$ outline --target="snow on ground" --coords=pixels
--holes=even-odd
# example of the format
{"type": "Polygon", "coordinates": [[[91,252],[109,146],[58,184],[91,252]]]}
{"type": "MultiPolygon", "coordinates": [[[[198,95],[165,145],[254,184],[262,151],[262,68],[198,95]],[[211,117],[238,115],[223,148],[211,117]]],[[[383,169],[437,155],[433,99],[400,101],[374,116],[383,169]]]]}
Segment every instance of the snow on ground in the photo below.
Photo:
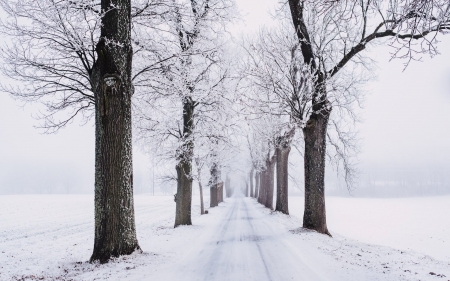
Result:
{"type": "Polygon", "coordinates": [[[103,265],[86,263],[92,251],[94,230],[93,219],[93,195],[9,195],[0,197],[0,280],[244,280],[450,280],[450,261],[433,259],[426,250],[431,238],[416,238],[425,233],[438,237],[447,234],[441,245],[444,250],[450,243],[448,221],[449,212],[445,207],[450,197],[403,199],[380,199],[328,198],[328,219],[333,238],[299,228],[301,224],[301,198],[290,198],[291,216],[274,213],[258,204],[253,199],[236,197],[228,199],[217,208],[210,209],[210,215],[199,216],[197,202],[193,208],[193,226],[173,227],[175,204],[172,197],[140,195],[135,197],[136,220],[139,244],[145,252],[122,257],[103,265]],[[410,246],[408,251],[394,249],[410,246]],[[413,211],[415,205],[422,211],[413,211]],[[400,210],[403,215],[393,215],[400,210]],[[379,243],[387,246],[372,245],[379,243]]]}
{"type": "MultiPolygon", "coordinates": [[[[437,196],[433,197],[387,198],[355,198],[327,197],[326,201],[327,207],[327,221],[330,232],[363,242],[367,243],[387,246],[402,250],[419,252],[437,259],[450,262],[450,196],[437,196]]],[[[304,197],[289,197],[289,206],[291,215],[301,218],[303,217],[304,197]]]]}

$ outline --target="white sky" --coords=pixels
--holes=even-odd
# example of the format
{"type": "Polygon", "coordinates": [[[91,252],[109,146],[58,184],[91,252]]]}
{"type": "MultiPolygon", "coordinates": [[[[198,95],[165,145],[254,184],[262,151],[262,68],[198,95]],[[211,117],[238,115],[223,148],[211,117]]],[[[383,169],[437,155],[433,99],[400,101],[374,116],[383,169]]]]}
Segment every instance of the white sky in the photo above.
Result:
{"type": "MultiPolygon", "coordinates": [[[[378,60],[377,80],[366,85],[371,93],[367,98],[366,106],[363,112],[365,122],[360,126],[363,152],[360,157],[364,165],[381,165],[391,167],[408,167],[413,166],[426,169],[432,167],[450,168],[450,34],[439,45],[442,55],[431,59],[424,57],[423,62],[414,62],[403,72],[403,62],[397,61],[389,62],[389,49],[385,47],[374,50],[371,55],[378,60]]],[[[37,106],[32,105],[21,108],[19,103],[4,94],[0,94],[0,193],[10,190],[20,191],[23,187],[30,192],[47,187],[72,187],[85,192],[92,192],[94,179],[94,130],[92,122],[81,128],[77,121],[55,135],[44,135],[32,126],[39,123],[30,116],[36,113],[37,106]]],[[[270,17],[267,13],[270,5],[277,2],[266,0],[237,0],[238,4],[246,20],[233,30],[256,30],[259,25],[270,22],[270,17]]],[[[134,155],[135,185],[138,190],[150,191],[150,165],[145,156],[136,149],[134,155]]]]}

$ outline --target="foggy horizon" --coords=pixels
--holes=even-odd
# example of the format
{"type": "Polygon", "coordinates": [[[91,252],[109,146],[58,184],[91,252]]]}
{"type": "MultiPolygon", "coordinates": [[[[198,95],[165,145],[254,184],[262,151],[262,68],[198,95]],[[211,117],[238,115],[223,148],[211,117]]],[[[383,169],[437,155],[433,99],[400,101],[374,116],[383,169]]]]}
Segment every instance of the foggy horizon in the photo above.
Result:
{"type": "MultiPolygon", "coordinates": [[[[373,170],[403,170],[410,174],[416,171],[428,172],[438,171],[447,182],[446,192],[450,194],[450,188],[444,174],[450,174],[450,122],[450,66],[450,37],[441,35],[438,47],[442,54],[433,58],[423,55],[421,62],[413,61],[404,69],[405,60],[395,59],[390,61],[391,48],[383,46],[371,48],[369,56],[377,61],[373,71],[374,78],[363,87],[367,94],[364,108],[360,110],[363,121],[357,125],[360,131],[359,175],[362,179],[373,170]]],[[[26,104],[23,109],[21,103],[2,93],[0,97],[0,174],[0,194],[33,193],[94,193],[94,132],[93,119],[83,126],[80,117],[55,134],[42,134],[44,130],[33,128],[40,123],[32,117],[39,113],[40,106],[36,104],[26,104]]],[[[272,20],[268,12],[271,8],[270,1],[253,1],[237,3],[245,20],[237,23],[232,29],[235,36],[239,37],[239,32],[243,30],[248,33],[258,30],[262,24],[270,25],[272,20]],[[253,3],[259,3],[255,9],[253,3]]],[[[151,155],[145,155],[136,143],[133,151],[134,187],[137,193],[151,192],[153,187],[151,155]]],[[[301,178],[303,168],[299,166],[297,171],[292,169],[289,174],[301,178]]],[[[328,166],[327,171],[328,178],[333,178],[335,172],[328,166]]],[[[341,188],[340,195],[345,195],[347,189],[341,188]]],[[[354,195],[358,194],[358,184],[356,184],[354,195]]]]}

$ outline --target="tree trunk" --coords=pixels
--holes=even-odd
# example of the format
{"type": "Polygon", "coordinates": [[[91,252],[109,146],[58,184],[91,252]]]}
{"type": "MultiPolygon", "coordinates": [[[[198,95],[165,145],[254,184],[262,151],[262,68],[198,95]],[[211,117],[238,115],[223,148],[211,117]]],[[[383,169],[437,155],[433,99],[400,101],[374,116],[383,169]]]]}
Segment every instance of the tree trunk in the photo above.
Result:
{"type": "Polygon", "coordinates": [[[249,175],[250,187],[250,192],[249,196],[252,197],[254,197],[254,188],[253,177],[254,169],[252,166],[252,168],[249,175]]]}
{"type": "Polygon", "coordinates": [[[303,131],[305,144],[304,164],[305,174],[305,205],[303,221],[303,227],[317,231],[317,232],[330,235],[326,222],[325,195],[325,188],[324,184],[325,168],[326,138],[326,134],[327,126],[330,114],[330,111],[322,110],[322,113],[311,115],[303,131]]]}
{"type": "Polygon", "coordinates": [[[260,172],[256,172],[255,175],[255,192],[254,196],[257,200],[259,198],[260,188],[260,172]]]}
{"type": "Polygon", "coordinates": [[[95,95],[95,233],[93,253],[89,261],[107,262],[111,257],[130,254],[136,250],[140,249],[136,236],[133,194],[132,142],[131,99],[133,92],[131,80],[132,57],[133,53],[131,43],[131,7],[130,0],[101,0],[102,11],[109,10],[111,6],[120,7],[105,14],[102,19],[101,38],[96,48],[99,57],[92,73],[95,95]],[[114,44],[106,44],[106,42],[117,42],[114,44]]]}
{"type": "Polygon", "coordinates": [[[289,155],[291,148],[291,143],[293,138],[295,134],[295,127],[282,136],[279,137],[277,141],[276,156],[277,165],[276,163],[277,175],[277,191],[276,206],[276,210],[285,214],[289,214],[288,203],[288,175],[289,155]]]}
{"type": "Polygon", "coordinates": [[[200,207],[201,215],[203,215],[205,213],[204,210],[203,192],[201,181],[199,181],[199,185],[200,197],[200,207]]]}
{"type": "Polygon", "coordinates": [[[288,203],[288,163],[289,155],[291,148],[290,146],[286,147],[278,147],[276,150],[276,157],[277,162],[276,166],[277,178],[277,191],[276,206],[276,210],[285,214],[289,214],[288,203]]]}
{"type": "Polygon", "coordinates": [[[199,180],[198,183],[198,187],[200,190],[200,214],[203,215],[205,214],[205,205],[203,203],[203,191],[202,184],[199,180]]]}
{"type": "Polygon", "coordinates": [[[276,155],[273,155],[271,159],[267,161],[267,184],[266,191],[265,206],[270,209],[273,210],[273,206],[274,188],[274,170],[276,163],[276,155]]]}
{"type": "Polygon", "coordinates": [[[227,197],[231,197],[232,195],[232,190],[230,184],[230,180],[228,176],[228,174],[225,181],[225,186],[227,194],[227,197]]]}
{"type": "Polygon", "coordinates": [[[218,206],[218,192],[217,188],[218,188],[217,184],[213,184],[215,185],[211,185],[210,190],[210,207],[214,207],[218,206]]]}
{"type": "Polygon", "coordinates": [[[267,186],[266,181],[266,176],[267,170],[265,170],[260,173],[260,189],[259,198],[258,202],[261,204],[265,204],[266,186],[267,186]]]}
{"type": "Polygon", "coordinates": [[[196,158],[195,161],[197,168],[199,189],[200,193],[200,207],[201,215],[205,214],[204,209],[203,191],[203,190],[201,182],[201,167],[199,158],[196,158]]]}
{"type": "Polygon", "coordinates": [[[224,186],[223,182],[219,182],[221,183],[218,183],[218,203],[224,202],[223,201],[223,184],[224,186]]]}
{"type": "Polygon", "coordinates": [[[216,207],[221,201],[220,192],[224,193],[223,192],[223,182],[222,185],[219,185],[221,177],[220,173],[221,174],[218,163],[214,161],[212,164],[210,171],[211,177],[209,182],[210,188],[210,207],[216,207]]]}
{"type": "Polygon", "coordinates": [[[177,175],[177,190],[176,213],[174,228],[180,225],[192,225],[191,217],[192,195],[192,159],[194,144],[191,137],[194,126],[194,112],[195,104],[191,97],[184,97],[183,102],[183,140],[178,156],[179,162],[176,167],[177,175]]]}

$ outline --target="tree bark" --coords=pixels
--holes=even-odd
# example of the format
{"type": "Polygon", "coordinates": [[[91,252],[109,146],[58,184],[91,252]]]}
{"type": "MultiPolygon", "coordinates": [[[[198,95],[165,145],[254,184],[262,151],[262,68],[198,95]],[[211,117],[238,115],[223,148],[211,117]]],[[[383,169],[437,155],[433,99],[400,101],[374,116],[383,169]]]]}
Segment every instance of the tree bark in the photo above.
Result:
{"type": "Polygon", "coordinates": [[[264,202],[266,207],[272,210],[273,210],[273,206],[274,188],[274,170],[276,163],[276,155],[273,155],[270,160],[269,158],[267,161],[267,173],[266,177],[267,177],[266,195],[265,202],[264,202]]]}
{"type": "Polygon", "coordinates": [[[291,143],[293,138],[295,134],[295,126],[293,128],[277,139],[276,156],[277,187],[276,208],[275,210],[281,212],[285,214],[289,214],[288,203],[288,174],[289,156],[291,148],[291,143]]]}
{"type": "Polygon", "coordinates": [[[176,212],[174,228],[180,225],[192,225],[191,217],[192,197],[192,158],[194,146],[194,143],[191,137],[194,127],[194,114],[195,104],[191,97],[185,97],[183,100],[183,136],[181,148],[179,150],[178,161],[179,161],[176,167],[177,175],[177,191],[176,212]]]}
{"type": "Polygon", "coordinates": [[[203,215],[205,213],[204,210],[203,192],[201,181],[199,179],[199,183],[200,199],[200,207],[201,215],[203,215]]]}
{"type": "Polygon", "coordinates": [[[224,186],[223,182],[219,182],[221,183],[218,183],[218,203],[224,202],[223,201],[223,184],[224,186]]]}
{"type": "Polygon", "coordinates": [[[201,167],[199,158],[196,158],[195,161],[197,168],[198,180],[200,195],[200,207],[201,215],[205,214],[204,209],[203,191],[203,190],[201,182],[201,167]]]}
{"type": "Polygon", "coordinates": [[[95,94],[95,217],[95,229],[94,248],[90,261],[106,262],[112,257],[130,254],[136,250],[140,249],[136,236],[133,194],[132,142],[131,99],[133,88],[131,80],[132,58],[133,53],[131,43],[131,7],[130,0],[101,0],[101,7],[103,11],[110,9],[102,18],[101,37],[96,47],[98,58],[92,74],[93,87],[95,94]],[[111,6],[118,7],[112,10],[111,6]]]}
{"type": "Polygon", "coordinates": [[[266,195],[267,179],[267,167],[265,167],[266,170],[262,171],[260,174],[260,188],[259,199],[258,201],[259,203],[264,205],[266,200],[266,195]]]}
{"type": "Polygon", "coordinates": [[[305,172],[305,205],[303,221],[303,227],[317,231],[317,232],[330,235],[326,222],[325,195],[325,187],[324,183],[325,169],[326,135],[327,126],[330,114],[330,111],[322,110],[322,113],[311,115],[303,131],[305,144],[304,164],[305,172]]]}
{"type": "Polygon", "coordinates": [[[255,192],[254,196],[257,200],[259,198],[260,188],[260,172],[256,172],[255,175],[255,192]]]}
{"type": "Polygon", "coordinates": [[[252,166],[252,168],[249,175],[250,187],[250,192],[249,196],[252,197],[254,197],[254,186],[253,179],[254,169],[252,166]]]}
{"type": "Polygon", "coordinates": [[[217,207],[220,201],[220,185],[219,187],[220,172],[218,164],[215,162],[213,162],[210,172],[211,176],[209,183],[210,187],[210,207],[217,207]]]}
{"type": "Polygon", "coordinates": [[[277,188],[276,209],[274,210],[281,212],[285,214],[289,214],[288,203],[288,164],[289,154],[291,149],[290,145],[286,147],[280,147],[276,148],[276,159],[277,165],[276,163],[277,181],[277,188]]]}
{"type": "Polygon", "coordinates": [[[232,190],[230,184],[230,180],[227,174],[225,182],[225,187],[227,194],[226,196],[229,197],[233,196],[232,195],[232,190]]]}
{"type": "Polygon", "coordinates": [[[214,207],[218,206],[218,192],[217,188],[218,188],[217,184],[213,184],[215,185],[211,185],[210,190],[210,207],[214,207]]]}

